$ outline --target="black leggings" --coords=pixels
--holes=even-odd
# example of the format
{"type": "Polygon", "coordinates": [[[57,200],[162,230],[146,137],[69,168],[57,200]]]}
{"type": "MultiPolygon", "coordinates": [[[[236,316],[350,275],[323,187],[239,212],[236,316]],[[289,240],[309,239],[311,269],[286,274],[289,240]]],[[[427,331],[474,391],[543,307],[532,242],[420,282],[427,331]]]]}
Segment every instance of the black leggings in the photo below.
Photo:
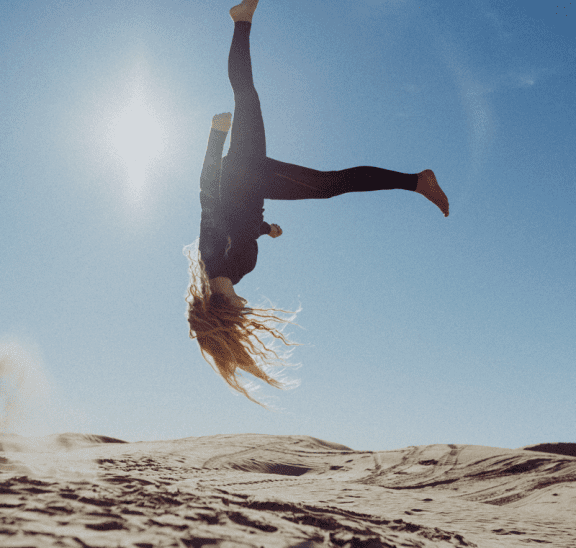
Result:
{"type": "Polygon", "coordinates": [[[363,166],[336,171],[320,171],[271,159],[266,156],[265,132],[259,98],[253,82],[249,37],[252,23],[242,21],[235,24],[228,65],[229,77],[234,92],[235,106],[229,153],[223,160],[222,182],[237,180],[243,173],[250,180],[251,190],[266,199],[281,200],[319,199],[328,198],[351,192],[359,192],[392,189],[416,190],[417,174],[406,174],[377,167],[363,166]]]}

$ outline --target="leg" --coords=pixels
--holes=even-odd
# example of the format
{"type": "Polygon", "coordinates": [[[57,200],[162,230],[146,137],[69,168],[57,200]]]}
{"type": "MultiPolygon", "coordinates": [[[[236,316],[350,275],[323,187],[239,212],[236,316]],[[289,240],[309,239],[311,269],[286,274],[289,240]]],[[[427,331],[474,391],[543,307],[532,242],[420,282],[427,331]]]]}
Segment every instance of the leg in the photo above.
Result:
{"type": "Polygon", "coordinates": [[[362,192],[389,189],[402,189],[415,191],[417,186],[418,174],[406,174],[381,168],[366,166],[355,167],[337,171],[320,171],[274,160],[270,158],[261,163],[259,172],[260,190],[264,199],[287,200],[316,199],[325,199],[351,192],[362,192]]]}
{"type": "Polygon", "coordinates": [[[235,106],[230,145],[228,156],[233,157],[243,162],[251,158],[266,157],[266,146],[264,126],[258,94],[254,86],[251,61],[249,37],[252,24],[248,21],[235,21],[234,26],[234,33],[230,50],[228,68],[229,78],[234,92],[235,106]]]}
{"type": "Polygon", "coordinates": [[[446,217],[449,215],[449,201],[437,182],[433,171],[428,169],[416,174],[407,174],[376,167],[362,166],[336,171],[320,171],[282,162],[268,158],[259,162],[258,169],[257,185],[262,196],[266,199],[289,200],[314,199],[324,199],[352,192],[361,192],[391,189],[401,189],[414,191],[422,195],[439,207],[446,217]]]}

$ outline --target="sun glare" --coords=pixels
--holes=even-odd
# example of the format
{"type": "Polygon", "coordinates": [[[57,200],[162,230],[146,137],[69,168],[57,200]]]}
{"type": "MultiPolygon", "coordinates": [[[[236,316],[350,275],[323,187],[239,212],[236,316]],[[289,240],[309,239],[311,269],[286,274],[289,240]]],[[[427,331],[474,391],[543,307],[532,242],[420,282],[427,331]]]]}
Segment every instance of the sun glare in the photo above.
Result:
{"type": "Polygon", "coordinates": [[[142,197],[149,168],[161,155],[165,148],[165,132],[152,107],[140,96],[133,97],[129,104],[122,110],[112,125],[110,137],[115,153],[123,163],[127,173],[130,194],[137,199],[142,197]]]}

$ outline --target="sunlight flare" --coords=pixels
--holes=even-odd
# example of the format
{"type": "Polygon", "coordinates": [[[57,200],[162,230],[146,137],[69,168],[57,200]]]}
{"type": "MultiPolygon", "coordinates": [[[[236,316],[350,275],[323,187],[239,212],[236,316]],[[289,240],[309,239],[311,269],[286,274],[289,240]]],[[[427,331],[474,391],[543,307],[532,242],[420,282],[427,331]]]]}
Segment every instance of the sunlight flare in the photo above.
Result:
{"type": "Polygon", "coordinates": [[[123,163],[127,173],[129,194],[137,198],[143,193],[148,171],[152,164],[161,157],[165,149],[166,134],[163,126],[150,103],[146,101],[142,95],[138,94],[133,97],[129,103],[119,114],[113,123],[110,138],[115,153],[123,163]]]}

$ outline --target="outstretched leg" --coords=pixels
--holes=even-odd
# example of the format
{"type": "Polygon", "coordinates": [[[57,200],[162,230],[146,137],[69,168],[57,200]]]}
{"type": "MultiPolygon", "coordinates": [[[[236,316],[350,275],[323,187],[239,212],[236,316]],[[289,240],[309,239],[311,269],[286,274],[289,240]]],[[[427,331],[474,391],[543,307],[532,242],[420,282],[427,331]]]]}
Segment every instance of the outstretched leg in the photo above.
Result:
{"type": "Polygon", "coordinates": [[[260,193],[265,199],[284,200],[325,199],[352,192],[362,192],[395,189],[403,189],[420,193],[434,203],[448,216],[448,200],[438,184],[433,172],[429,170],[414,174],[408,174],[371,166],[360,166],[337,171],[321,171],[279,161],[267,157],[259,166],[260,193]]]}
{"type": "Polygon", "coordinates": [[[352,192],[362,192],[392,189],[402,189],[415,191],[418,183],[418,174],[407,174],[381,168],[369,166],[361,166],[335,171],[321,171],[275,160],[267,157],[262,164],[259,178],[262,183],[261,189],[262,195],[265,199],[283,200],[326,199],[352,192]]]}
{"type": "Polygon", "coordinates": [[[234,7],[229,11],[234,23],[234,32],[229,57],[228,68],[229,78],[233,89],[235,102],[234,116],[230,139],[229,157],[242,162],[255,158],[266,157],[266,146],[264,125],[259,98],[254,85],[253,79],[249,40],[252,16],[259,0],[244,0],[241,4],[234,7]]]}

